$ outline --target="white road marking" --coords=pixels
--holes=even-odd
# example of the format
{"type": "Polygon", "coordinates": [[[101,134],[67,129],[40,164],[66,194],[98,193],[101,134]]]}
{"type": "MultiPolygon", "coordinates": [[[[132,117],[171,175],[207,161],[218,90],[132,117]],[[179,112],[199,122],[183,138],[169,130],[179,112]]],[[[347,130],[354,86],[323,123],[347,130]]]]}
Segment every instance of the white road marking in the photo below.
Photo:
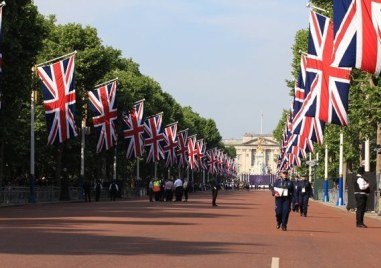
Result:
{"type": "Polygon", "coordinates": [[[277,257],[272,257],[271,268],[279,268],[279,258],[277,257]]]}

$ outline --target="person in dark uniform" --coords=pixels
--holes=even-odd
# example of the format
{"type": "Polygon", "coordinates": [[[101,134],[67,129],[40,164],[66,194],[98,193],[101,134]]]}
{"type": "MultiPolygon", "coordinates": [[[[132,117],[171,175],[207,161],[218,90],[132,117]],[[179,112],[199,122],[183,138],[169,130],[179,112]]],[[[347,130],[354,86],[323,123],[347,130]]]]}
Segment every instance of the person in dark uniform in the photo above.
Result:
{"type": "Polygon", "coordinates": [[[357,210],[356,211],[356,227],[361,228],[367,228],[367,227],[364,223],[364,215],[366,211],[367,197],[369,195],[370,191],[369,182],[363,177],[364,173],[364,167],[359,167],[356,180],[354,182],[354,191],[356,203],[357,210]]]}
{"type": "Polygon", "coordinates": [[[214,176],[210,182],[212,193],[212,206],[219,206],[216,203],[216,201],[219,189],[220,189],[220,184],[218,178],[215,177],[214,176]]]}
{"type": "MultiPolygon", "coordinates": [[[[299,202],[298,195],[296,194],[294,194],[292,198],[291,204],[291,208],[293,212],[299,212],[299,202]]],[[[297,193],[298,191],[298,186],[301,179],[299,176],[297,176],[295,177],[294,186],[294,193],[297,193]]]]}
{"type": "Polygon", "coordinates": [[[100,196],[103,186],[102,188],[102,184],[100,180],[97,180],[94,188],[95,188],[96,201],[98,202],[100,200],[100,196]]]}
{"type": "Polygon", "coordinates": [[[283,231],[287,231],[287,227],[289,215],[291,208],[291,203],[292,197],[294,193],[294,185],[292,181],[288,177],[288,171],[284,169],[281,173],[281,178],[276,180],[272,188],[272,195],[275,196],[275,205],[276,223],[276,227],[278,230],[281,226],[283,231]]]}
{"type": "Polygon", "coordinates": [[[311,184],[308,180],[306,174],[301,174],[301,179],[298,183],[297,191],[295,195],[298,199],[300,214],[302,216],[307,217],[308,203],[309,199],[312,195],[312,188],[311,184]]]}
{"type": "Polygon", "coordinates": [[[87,180],[85,180],[83,186],[84,194],[85,198],[85,202],[91,202],[91,185],[89,181],[87,180]]]}

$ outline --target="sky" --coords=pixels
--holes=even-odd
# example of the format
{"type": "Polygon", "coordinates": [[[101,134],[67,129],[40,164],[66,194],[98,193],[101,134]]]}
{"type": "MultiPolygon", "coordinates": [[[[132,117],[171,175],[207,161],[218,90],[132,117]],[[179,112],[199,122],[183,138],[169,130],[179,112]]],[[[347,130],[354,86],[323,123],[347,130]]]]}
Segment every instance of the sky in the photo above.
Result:
{"type": "Polygon", "coordinates": [[[307,0],[120,0],[98,0],[33,0],[42,15],[54,14],[59,24],[73,22],[96,28],[99,36],[105,45],[121,50],[123,57],[128,58],[139,64],[141,73],[158,82],[163,90],[168,93],[182,106],[189,106],[202,117],[214,120],[223,139],[241,139],[245,133],[262,134],[272,134],[278,123],[284,109],[290,109],[291,99],[285,80],[295,79],[291,76],[292,48],[297,30],[308,28],[308,9],[306,5],[307,0]]]}

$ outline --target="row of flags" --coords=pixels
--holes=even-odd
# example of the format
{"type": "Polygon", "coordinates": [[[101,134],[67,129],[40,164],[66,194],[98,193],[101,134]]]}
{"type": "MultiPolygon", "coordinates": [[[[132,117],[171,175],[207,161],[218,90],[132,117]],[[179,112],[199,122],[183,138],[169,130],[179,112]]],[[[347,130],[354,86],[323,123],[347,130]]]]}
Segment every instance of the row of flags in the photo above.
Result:
{"type": "MultiPolygon", "coordinates": [[[[207,150],[205,141],[201,139],[197,140],[196,135],[188,136],[188,129],[177,132],[177,121],[162,128],[163,113],[158,113],[143,119],[144,99],[135,102],[130,110],[123,114],[123,138],[126,144],[126,159],[142,158],[146,151],[146,163],[164,160],[167,167],[178,166],[184,168],[188,168],[195,172],[206,171],[212,174],[235,176],[237,171],[235,161],[217,148],[207,150]]],[[[74,118],[76,101],[76,94],[74,86],[75,53],[71,53],[62,59],[50,64],[36,66],[36,71],[41,81],[41,85],[47,124],[49,145],[61,143],[68,139],[76,137],[78,133],[74,118]]],[[[97,153],[110,149],[116,145],[117,139],[116,125],[118,117],[116,97],[117,91],[117,78],[99,85],[93,90],[88,92],[89,108],[93,116],[92,121],[97,134],[98,140],[96,149],[97,153]]]]}
{"type": "Polygon", "coordinates": [[[310,11],[309,22],[308,49],[307,53],[301,53],[299,76],[295,84],[295,92],[291,110],[284,128],[281,152],[278,158],[277,170],[289,169],[294,166],[301,166],[301,159],[306,158],[307,152],[313,152],[313,143],[322,144],[325,124],[329,123],[344,126],[348,126],[348,98],[352,68],[356,68],[375,75],[380,75],[381,69],[381,59],[380,55],[381,49],[381,0],[333,0],[333,20],[315,11],[316,7],[312,7],[310,11]]]}

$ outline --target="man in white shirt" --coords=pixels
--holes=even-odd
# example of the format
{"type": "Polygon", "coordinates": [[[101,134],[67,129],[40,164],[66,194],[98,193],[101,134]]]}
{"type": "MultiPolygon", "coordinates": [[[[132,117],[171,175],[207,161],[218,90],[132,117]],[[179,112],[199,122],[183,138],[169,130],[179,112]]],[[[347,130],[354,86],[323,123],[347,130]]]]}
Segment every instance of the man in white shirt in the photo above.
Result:
{"type": "Polygon", "coordinates": [[[357,174],[357,177],[354,183],[354,191],[356,203],[357,210],[356,211],[356,227],[359,228],[367,228],[367,227],[364,223],[364,215],[366,211],[367,197],[369,194],[370,190],[369,186],[369,182],[363,177],[364,173],[364,167],[359,167],[357,174]]]}
{"type": "Polygon", "coordinates": [[[175,191],[175,202],[180,202],[182,201],[183,189],[183,183],[181,179],[179,178],[177,178],[174,183],[175,191]]]}

